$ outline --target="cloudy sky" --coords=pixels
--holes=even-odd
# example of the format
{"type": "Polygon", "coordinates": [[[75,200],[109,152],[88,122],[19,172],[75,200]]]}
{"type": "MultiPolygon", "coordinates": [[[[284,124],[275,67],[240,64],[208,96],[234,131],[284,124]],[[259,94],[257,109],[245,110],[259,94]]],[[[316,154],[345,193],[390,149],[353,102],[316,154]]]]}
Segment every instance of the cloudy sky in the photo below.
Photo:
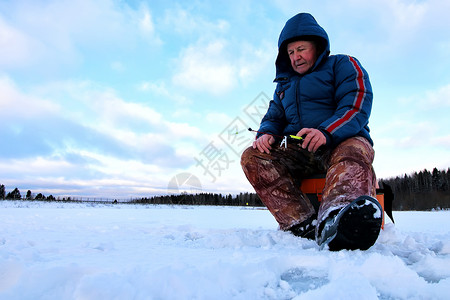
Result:
{"type": "Polygon", "coordinates": [[[385,178],[427,169],[450,167],[450,58],[450,0],[307,1],[240,1],[34,0],[1,0],[0,5],[0,181],[8,191],[16,187],[24,194],[29,188],[35,193],[122,198],[160,194],[190,188],[209,192],[232,193],[252,191],[239,166],[239,154],[254,137],[244,130],[249,127],[256,128],[273,93],[274,64],[278,36],[287,19],[300,12],[311,12],[329,34],[332,54],[344,53],[357,57],[369,73],[374,92],[374,103],[370,124],[376,152],[375,168],[379,178],[385,178]]]}

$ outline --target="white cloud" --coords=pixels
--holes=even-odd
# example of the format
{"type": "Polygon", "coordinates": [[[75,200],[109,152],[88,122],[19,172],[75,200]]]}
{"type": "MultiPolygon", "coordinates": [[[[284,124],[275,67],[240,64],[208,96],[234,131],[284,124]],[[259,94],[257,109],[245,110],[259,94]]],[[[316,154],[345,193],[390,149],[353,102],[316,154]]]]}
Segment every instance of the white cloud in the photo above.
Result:
{"type": "Polygon", "coordinates": [[[77,163],[72,163],[57,157],[35,157],[5,162],[0,159],[0,175],[3,179],[2,183],[9,187],[30,188],[36,193],[42,192],[46,195],[57,194],[72,196],[85,196],[129,198],[135,196],[142,196],[154,194],[165,193],[171,174],[168,173],[166,168],[161,168],[155,165],[132,159],[120,159],[116,157],[82,150],[75,154],[85,159],[88,163],[81,165],[77,163]],[[7,169],[7,174],[2,172],[7,169]],[[22,170],[27,170],[26,175],[22,170]]]}
{"type": "Polygon", "coordinates": [[[190,46],[181,52],[178,58],[173,62],[175,73],[173,77],[173,83],[178,86],[191,90],[210,93],[214,95],[220,95],[229,92],[237,87],[241,83],[245,85],[257,79],[272,65],[275,58],[275,53],[276,47],[268,47],[268,43],[263,41],[258,45],[251,45],[245,42],[237,51],[230,46],[230,41],[221,39],[211,41],[205,44],[201,42],[195,45],[190,46]]]}
{"type": "Polygon", "coordinates": [[[425,2],[413,2],[401,0],[383,0],[382,3],[372,3],[368,5],[372,10],[377,10],[377,14],[383,17],[382,22],[379,24],[386,26],[387,30],[397,36],[400,34],[410,36],[422,25],[425,20],[425,16],[428,9],[429,3],[425,2]]]}
{"type": "Polygon", "coordinates": [[[100,93],[94,92],[91,99],[89,99],[89,108],[95,110],[98,114],[99,118],[103,120],[106,126],[116,124],[120,124],[124,125],[127,121],[134,120],[139,120],[149,124],[150,125],[156,125],[161,124],[163,118],[162,115],[150,107],[143,104],[124,101],[124,100],[116,96],[114,92],[106,90],[107,91],[100,91],[100,93]]]}
{"type": "Polygon", "coordinates": [[[52,101],[30,95],[25,94],[21,92],[10,78],[5,76],[0,76],[0,115],[2,120],[12,120],[20,118],[35,118],[47,115],[56,115],[60,110],[60,106],[52,101]]]}
{"type": "Polygon", "coordinates": [[[153,93],[156,97],[161,98],[167,99],[173,101],[177,105],[184,106],[193,103],[190,99],[183,95],[179,93],[177,93],[175,88],[168,88],[164,81],[155,82],[147,81],[139,84],[138,88],[140,91],[153,93]]]}
{"type": "MultiPolygon", "coordinates": [[[[66,112],[66,116],[74,121],[82,122],[83,125],[110,137],[120,143],[141,154],[146,155],[145,153],[153,153],[152,148],[158,149],[162,147],[175,148],[178,141],[182,141],[187,139],[195,141],[203,140],[201,130],[186,123],[176,122],[169,121],[166,117],[151,107],[146,103],[139,103],[131,102],[117,96],[114,90],[90,85],[83,82],[80,83],[72,82],[67,84],[63,83],[62,88],[66,90],[71,97],[81,105],[79,109],[83,112],[84,118],[79,118],[79,113],[72,115],[71,111],[66,112]]],[[[169,152],[165,153],[159,153],[159,155],[168,155],[169,160],[172,153],[169,152]]],[[[148,85],[143,85],[148,88],[148,85]]]]}
{"type": "MultiPolygon", "coordinates": [[[[147,4],[142,3],[137,11],[129,10],[132,22],[130,23],[137,23],[137,27],[139,28],[142,35],[150,44],[157,45],[162,45],[162,41],[157,33],[155,23],[150,9],[149,9],[147,4]]],[[[133,33],[133,28],[129,28],[129,33],[133,33]]]]}
{"type": "Polygon", "coordinates": [[[52,0],[43,2],[13,1],[3,6],[8,10],[8,18],[3,18],[0,11],[0,65],[6,65],[10,68],[15,68],[25,65],[29,66],[62,68],[68,65],[79,64],[88,53],[93,50],[110,54],[111,49],[129,49],[137,44],[141,39],[156,45],[162,44],[156,32],[151,14],[147,7],[142,5],[136,10],[132,9],[125,3],[108,0],[93,1],[85,0],[74,1],[66,0],[52,0]]]}
{"type": "Polygon", "coordinates": [[[46,87],[36,88],[32,91],[41,96],[31,96],[21,90],[9,78],[0,78],[0,112],[3,120],[8,115],[8,126],[0,128],[4,143],[9,146],[1,149],[0,170],[0,177],[9,179],[2,184],[12,185],[31,181],[44,187],[53,187],[51,193],[55,193],[59,190],[70,194],[72,189],[81,193],[86,189],[97,185],[103,189],[114,189],[114,181],[131,188],[122,193],[154,191],[156,187],[166,186],[169,180],[179,169],[187,168],[195,163],[194,156],[207,141],[199,128],[186,123],[171,122],[147,104],[130,102],[117,96],[113,90],[101,87],[85,82],[65,82],[53,83],[46,87]],[[22,139],[27,141],[25,151],[22,139]],[[20,131],[12,132],[17,125],[20,131]],[[22,171],[27,169],[26,176],[22,171]],[[10,148],[16,149],[11,153],[10,148]]]}
{"type": "Polygon", "coordinates": [[[375,142],[376,157],[376,169],[380,171],[380,176],[384,177],[400,175],[424,169],[447,168],[449,162],[448,155],[450,148],[450,137],[447,130],[450,125],[447,110],[449,105],[450,87],[446,85],[434,90],[419,92],[403,98],[385,103],[384,111],[387,115],[383,116],[383,112],[378,114],[377,126],[371,126],[373,138],[375,142]]]}
{"type": "Polygon", "coordinates": [[[0,66],[7,66],[9,67],[26,64],[30,57],[32,53],[38,49],[32,45],[34,44],[31,39],[19,30],[11,26],[4,21],[0,14],[0,66]],[[34,51],[31,51],[32,48],[34,51]]]}
{"type": "Polygon", "coordinates": [[[416,93],[412,95],[407,95],[400,98],[398,100],[399,103],[410,109],[413,107],[419,108],[422,112],[426,111],[437,110],[443,111],[441,110],[449,106],[450,106],[450,83],[432,90],[425,90],[420,93],[416,93]]]}
{"type": "Polygon", "coordinates": [[[210,112],[212,113],[208,113],[205,117],[205,120],[213,127],[221,128],[225,128],[234,120],[230,116],[224,113],[214,112],[210,112]]]}
{"type": "Polygon", "coordinates": [[[269,73],[268,70],[273,70],[273,73],[270,73],[270,76],[275,76],[275,68],[274,63],[276,58],[277,52],[277,47],[275,42],[271,42],[263,40],[258,45],[254,45],[247,43],[243,43],[240,48],[241,54],[239,59],[238,72],[240,80],[245,84],[253,81],[265,73],[269,73]]]}
{"type": "Polygon", "coordinates": [[[437,146],[444,147],[449,150],[450,150],[450,135],[446,135],[444,136],[440,136],[432,138],[432,143],[437,146]]]}
{"type": "MultiPolygon", "coordinates": [[[[166,163],[174,160],[175,149],[178,141],[195,140],[203,142],[201,131],[197,128],[188,124],[169,121],[161,114],[147,104],[127,101],[117,96],[113,90],[96,86],[85,82],[61,82],[51,84],[47,87],[35,88],[34,93],[41,96],[30,96],[18,89],[10,79],[0,78],[0,113],[3,119],[8,118],[11,129],[17,124],[21,129],[22,134],[30,134],[38,128],[43,128],[43,132],[37,131],[34,136],[45,134],[45,140],[54,147],[52,152],[48,152],[47,155],[74,153],[78,153],[83,150],[88,151],[112,153],[126,159],[133,159],[140,156],[145,161],[160,161],[165,159],[166,163]],[[32,127],[39,119],[38,126],[32,127]],[[50,127],[52,132],[46,132],[50,127]]],[[[34,145],[29,145],[31,150],[34,145]]],[[[183,164],[187,162],[185,158],[183,164]]]]}
{"type": "Polygon", "coordinates": [[[447,84],[434,91],[428,91],[422,101],[424,107],[433,108],[442,108],[450,106],[450,84],[447,84]]]}
{"type": "Polygon", "coordinates": [[[214,35],[227,32],[230,28],[230,24],[226,20],[218,19],[213,21],[209,21],[205,19],[202,15],[195,15],[190,11],[182,8],[178,6],[173,9],[167,10],[161,24],[166,27],[168,32],[173,32],[178,34],[183,37],[187,35],[192,35],[213,37],[214,35]]]}
{"type": "Polygon", "coordinates": [[[218,40],[207,43],[191,46],[181,52],[180,56],[173,62],[175,71],[173,82],[179,86],[197,91],[208,92],[217,95],[228,92],[236,86],[237,82],[235,66],[229,61],[229,55],[226,50],[227,43],[223,40],[218,40]]]}
{"type": "Polygon", "coordinates": [[[191,11],[178,6],[174,9],[167,10],[164,18],[161,23],[165,28],[169,35],[176,34],[175,43],[182,43],[185,39],[196,40],[180,51],[178,57],[173,60],[171,68],[175,70],[172,79],[172,83],[179,87],[194,91],[205,92],[215,95],[221,95],[234,89],[240,84],[247,84],[255,80],[262,72],[274,63],[276,47],[275,42],[262,39],[258,39],[256,44],[249,41],[245,36],[241,36],[238,23],[233,23],[229,20],[224,20],[219,18],[211,20],[205,18],[205,15],[196,15],[191,11]]]}
{"type": "Polygon", "coordinates": [[[152,34],[154,33],[154,26],[151,14],[147,8],[145,8],[143,12],[143,16],[140,22],[140,27],[143,31],[147,33],[152,34]]]}
{"type": "Polygon", "coordinates": [[[125,71],[126,68],[125,67],[123,63],[119,61],[115,61],[111,63],[111,69],[117,72],[121,72],[125,71]]]}

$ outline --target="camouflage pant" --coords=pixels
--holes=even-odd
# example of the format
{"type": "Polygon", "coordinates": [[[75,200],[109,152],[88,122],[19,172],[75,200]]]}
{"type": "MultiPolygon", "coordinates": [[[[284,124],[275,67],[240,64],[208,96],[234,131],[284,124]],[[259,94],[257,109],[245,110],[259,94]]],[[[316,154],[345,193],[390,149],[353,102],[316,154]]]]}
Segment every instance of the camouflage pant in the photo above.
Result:
{"type": "Polygon", "coordinates": [[[287,230],[291,227],[302,222],[317,213],[319,224],[327,217],[330,211],[343,207],[362,195],[376,196],[376,178],[372,166],[374,155],[374,150],[368,141],[361,137],[354,137],[346,140],[336,147],[333,151],[319,155],[313,154],[292,143],[286,148],[274,145],[270,154],[262,153],[251,147],[245,150],[241,157],[241,164],[245,174],[262,201],[274,216],[282,230],[287,230]],[[326,172],[326,183],[323,191],[321,204],[318,213],[314,208],[308,198],[300,189],[301,180],[310,176],[326,172]]]}

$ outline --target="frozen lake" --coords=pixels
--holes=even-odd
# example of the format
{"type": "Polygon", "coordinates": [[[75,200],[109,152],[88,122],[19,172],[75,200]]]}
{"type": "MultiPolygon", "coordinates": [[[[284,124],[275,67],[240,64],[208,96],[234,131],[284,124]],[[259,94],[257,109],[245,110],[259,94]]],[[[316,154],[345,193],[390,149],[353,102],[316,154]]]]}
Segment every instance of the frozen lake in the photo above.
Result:
{"type": "Polygon", "coordinates": [[[448,299],[450,288],[450,211],[422,212],[394,212],[396,224],[388,223],[374,246],[367,251],[344,251],[338,252],[320,251],[315,242],[298,238],[278,230],[276,222],[267,210],[235,207],[114,205],[103,205],[0,201],[0,299],[228,299],[448,299]]]}

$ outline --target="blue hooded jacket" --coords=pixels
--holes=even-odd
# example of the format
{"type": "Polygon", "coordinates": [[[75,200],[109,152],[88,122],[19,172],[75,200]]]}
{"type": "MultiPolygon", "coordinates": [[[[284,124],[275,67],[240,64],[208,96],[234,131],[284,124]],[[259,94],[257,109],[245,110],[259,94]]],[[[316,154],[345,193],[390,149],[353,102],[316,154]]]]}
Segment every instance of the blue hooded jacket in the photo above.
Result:
{"type": "Polygon", "coordinates": [[[273,99],[270,103],[268,111],[262,120],[259,131],[276,135],[294,135],[303,128],[315,128],[321,130],[327,138],[327,147],[333,148],[346,139],[355,136],[365,137],[372,145],[373,143],[369,133],[368,122],[371,111],[373,96],[368,74],[356,58],[345,55],[330,55],[330,48],[328,36],[325,31],[310,14],[300,13],[287,21],[280,35],[278,43],[278,55],[276,61],[276,76],[274,80],[277,84],[273,99]],[[297,40],[315,40],[319,52],[317,60],[311,69],[306,73],[301,75],[293,70],[287,51],[287,44],[297,40]]]}

